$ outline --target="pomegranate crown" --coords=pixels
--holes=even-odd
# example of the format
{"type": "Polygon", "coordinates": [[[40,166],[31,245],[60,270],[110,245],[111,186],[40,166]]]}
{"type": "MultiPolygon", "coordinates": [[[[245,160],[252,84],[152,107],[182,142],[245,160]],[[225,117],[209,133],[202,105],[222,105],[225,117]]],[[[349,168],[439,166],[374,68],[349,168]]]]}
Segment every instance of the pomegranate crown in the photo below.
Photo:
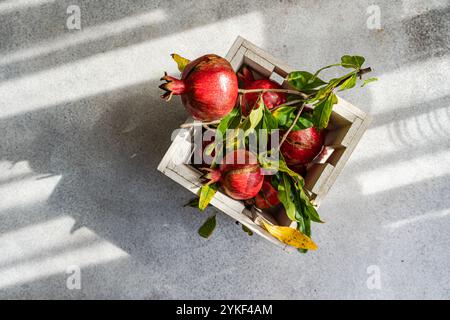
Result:
{"type": "Polygon", "coordinates": [[[167,81],[158,87],[166,92],[160,97],[167,101],[171,101],[170,100],[174,94],[177,95],[183,94],[185,90],[185,85],[183,81],[170,76],[165,72],[163,77],[159,80],[163,81],[167,81]]]}
{"type": "Polygon", "coordinates": [[[220,180],[221,178],[221,171],[217,169],[207,168],[202,168],[203,171],[207,171],[206,172],[201,178],[203,178],[205,181],[205,185],[209,185],[214,183],[220,180]]]}

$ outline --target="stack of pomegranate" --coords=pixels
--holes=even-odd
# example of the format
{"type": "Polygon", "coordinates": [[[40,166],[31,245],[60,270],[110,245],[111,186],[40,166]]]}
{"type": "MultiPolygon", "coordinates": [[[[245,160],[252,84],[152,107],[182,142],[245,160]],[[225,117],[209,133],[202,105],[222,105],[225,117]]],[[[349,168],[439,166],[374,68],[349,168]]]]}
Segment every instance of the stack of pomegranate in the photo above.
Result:
{"type": "Polygon", "coordinates": [[[304,190],[303,176],[307,173],[308,166],[320,153],[323,148],[326,129],[332,106],[337,100],[333,92],[336,89],[348,89],[366,69],[360,69],[364,58],[356,56],[342,56],[342,67],[355,69],[341,78],[326,82],[318,78],[318,71],[315,75],[304,71],[293,72],[286,78],[292,88],[286,89],[268,78],[263,78],[244,65],[236,75],[228,60],[213,54],[208,54],[191,61],[174,54],[172,55],[182,73],[180,80],[166,74],[161,80],[166,81],[159,87],[165,91],[161,97],[169,101],[173,95],[180,95],[182,103],[195,120],[200,120],[204,127],[215,132],[216,140],[204,142],[196,148],[202,156],[209,155],[213,160],[207,163],[203,160],[195,165],[204,172],[204,184],[195,205],[204,210],[216,191],[221,190],[233,199],[245,201],[246,206],[255,206],[262,210],[279,208],[283,216],[297,222],[297,229],[273,225],[265,228],[279,239],[302,250],[315,249],[315,245],[310,239],[310,221],[322,222],[314,207],[309,200],[308,191],[304,190]],[[271,132],[279,130],[279,144],[277,148],[268,149],[272,152],[280,152],[278,167],[279,171],[264,176],[266,165],[261,154],[248,147],[247,142],[226,144],[228,137],[223,136],[226,129],[250,131],[265,129],[271,132]],[[300,235],[309,241],[292,242],[292,237],[300,235]],[[344,57],[351,57],[355,62],[349,67],[349,59],[344,57]]]}

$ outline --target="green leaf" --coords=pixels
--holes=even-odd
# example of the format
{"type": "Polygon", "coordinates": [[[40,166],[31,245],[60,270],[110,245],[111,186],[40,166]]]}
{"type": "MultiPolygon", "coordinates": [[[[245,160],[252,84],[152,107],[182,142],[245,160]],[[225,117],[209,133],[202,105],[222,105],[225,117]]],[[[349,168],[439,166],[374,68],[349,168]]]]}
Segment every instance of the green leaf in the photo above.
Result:
{"type": "Polygon", "coordinates": [[[216,226],[216,214],[208,218],[207,218],[207,219],[199,229],[198,232],[201,237],[205,238],[209,238],[213,232],[216,226]]]}
{"type": "MultiPolygon", "coordinates": [[[[290,94],[286,94],[286,101],[288,102],[297,101],[299,100],[299,96],[298,95],[290,94]]],[[[293,107],[292,104],[291,107],[293,107]]],[[[282,106],[284,105],[279,105],[282,106]]]]}
{"type": "Polygon", "coordinates": [[[263,117],[264,111],[264,107],[260,105],[257,108],[252,110],[248,117],[250,124],[250,129],[254,129],[259,124],[263,117]]]}
{"type": "Polygon", "coordinates": [[[325,100],[341,81],[344,78],[348,77],[351,73],[341,78],[335,78],[331,79],[327,85],[319,90],[316,95],[306,102],[311,103],[315,101],[321,101],[325,100]]]}
{"type": "Polygon", "coordinates": [[[331,115],[333,105],[337,103],[339,101],[338,100],[335,94],[331,92],[326,99],[323,100],[316,104],[314,109],[313,112],[313,121],[316,128],[320,130],[321,129],[326,128],[328,125],[329,119],[331,115]]]}
{"type": "Polygon", "coordinates": [[[271,130],[279,128],[278,127],[278,123],[277,119],[273,116],[269,109],[264,105],[263,108],[264,108],[263,117],[263,123],[262,128],[267,130],[271,130]]]}
{"type": "Polygon", "coordinates": [[[260,152],[258,155],[258,161],[262,168],[267,169],[265,170],[270,171],[276,172],[278,171],[279,163],[279,161],[273,160],[269,157],[268,158],[268,153],[270,152],[260,152]]]}
{"type": "Polygon", "coordinates": [[[366,79],[361,86],[362,87],[363,87],[369,83],[373,82],[378,81],[378,78],[374,77],[373,77],[366,79]]]}
{"type": "Polygon", "coordinates": [[[311,91],[327,83],[316,76],[306,71],[294,71],[289,73],[287,79],[288,83],[297,90],[305,92],[311,91]]]}
{"type": "Polygon", "coordinates": [[[323,223],[316,209],[310,201],[308,196],[305,191],[303,187],[298,185],[293,185],[294,191],[294,201],[296,208],[296,213],[297,221],[301,221],[301,219],[307,218],[315,222],[323,223]]]}
{"type": "Polygon", "coordinates": [[[302,214],[297,209],[296,214],[296,220],[298,224],[297,225],[297,229],[303,233],[305,233],[305,219],[304,219],[302,214]]]}
{"type": "Polygon", "coordinates": [[[254,235],[253,234],[253,232],[244,225],[242,223],[242,230],[250,236],[254,235]]]}
{"type": "Polygon", "coordinates": [[[249,115],[242,124],[242,126],[241,126],[244,131],[244,135],[245,137],[249,135],[258,125],[261,121],[263,117],[264,113],[264,103],[263,103],[261,98],[260,97],[258,102],[259,106],[251,111],[249,115]]]}
{"type": "Polygon", "coordinates": [[[303,115],[301,116],[300,116],[297,122],[293,128],[292,131],[303,130],[311,127],[315,124],[311,121],[313,120],[310,118],[304,117],[303,115]]]}
{"type": "Polygon", "coordinates": [[[221,133],[223,135],[225,134],[227,129],[233,129],[237,127],[240,123],[241,115],[241,109],[238,107],[236,107],[221,120],[217,128],[217,131],[221,133]]]}
{"type": "Polygon", "coordinates": [[[341,57],[341,63],[344,68],[349,68],[360,69],[363,64],[365,60],[365,58],[361,56],[355,56],[345,55],[341,57]]]}
{"type": "Polygon", "coordinates": [[[349,77],[346,81],[344,81],[340,87],[339,91],[343,91],[344,90],[353,88],[356,84],[357,78],[357,74],[353,74],[353,75],[349,77]]]}
{"type": "Polygon", "coordinates": [[[216,184],[212,184],[210,185],[206,185],[202,186],[200,190],[199,201],[199,206],[198,206],[201,211],[205,210],[214,196],[218,189],[217,185],[216,184]]]}
{"type": "MultiPolygon", "coordinates": [[[[302,219],[302,224],[299,223],[298,226],[298,230],[303,233],[309,237],[311,237],[311,232],[310,219],[306,217],[302,219]]],[[[307,253],[308,250],[299,248],[298,251],[301,253],[307,253]]]]}
{"type": "Polygon", "coordinates": [[[300,215],[303,219],[307,218],[315,222],[323,223],[316,209],[312,204],[302,185],[293,185],[294,191],[294,201],[298,215],[300,215]]]}
{"type": "Polygon", "coordinates": [[[298,210],[297,213],[297,223],[298,221],[297,228],[298,230],[305,234],[309,237],[311,236],[311,220],[308,215],[307,215],[301,209],[300,213],[298,210]]]}
{"type": "Polygon", "coordinates": [[[194,198],[190,200],[185,205],[184,203],[183,207],[189,207],[198,208],[199,204],[199,198],[197,197],[195,198],[194,198]]]}
{"type": "MultiPolygon", "coordinates": [[[[273,113],[274,118],[277,120],[279,129],[288,129],[292,124],[295,119],[296,115],[295,111],[298,109],[296,107],[286,106],[281,106],[276,109],[273,113]]],[[[293,128],[293,131],[305,129],[312,127],[313,125],[312,119],[305,114],[302,114],[299,118],[296,124],[293,128]]]]}
{"type": "Polygon", "coordinates": [[[314,206],[310,205],[305,207],[305,211],[308,216],[311,220],[312,221],[319,223],[324,223],[321,219],[317,211],[314,206]]]}
{"type": "MultiPolygon", "coordinates": [[[[320,218],[314,208],[310,202],[308,197],[302,186],[294,185],[294,201],[296,208],[296,220],[298,224],[297,229],[309,237],[311,236],[311,215],[313,215],[315,220],[317,220],[317,222],[321,222],[320,218]],[[309,212],[313,210],[315,212],[309,212]]],[[[305,253],[308,251],[303,249],[299,249],[300,253],[305,253]]]]}
{"type": "Polygon", "coordinates": [[[299,191],[299,197],[303,207],[303,211],[306,215],[310,219],[315,222],[319,223],[323,223],[316,209],[311,203],[307,195],[303,189],[299,191]]]}
{"type": "Polygon", "coordinates": [[[285,209],[287,216],[293,221],[297,220],[296,219],[295,214],[296,210],[295,205],[291,197],[291,184],[289,180],[289,176],[285,174],[282,175],[282,179],[280,182],[278,186],[278,197],[280,201],[283,205],[285,209]]]}
{"type": "MultiPolygon", "coordinates": [[[[278,167],[279,171],[285,173],[289,176],[293,178],[298,185],[303,186],[304,184],[304,180],[300,175],[289,168],[283,158],[278,161],[278,167]]],[[[283,173],[282,177],[286,176],[283,173]]]]}
{"type": "Polygon", "coordinates": [[[305,226],[304,227],[304,233],[308,236],[310,237],[311,235],[311,220],[307,218],[305,218],[304,221],[305,226]]]}
{"type": "MultiPolygon", "coordinates": [[[[214,158],[211,165],[215,165],[217,160],[222,156],[223,151],[223,140],[227,130],[229,129],[233,129],[237,128],[240,124],[241,118],[241,109],[238,107],[236,107],[222,119],[217,127],[215,140],[213,143],[209,144],[207,148],[208,152],[216,151],[214,158]],[[222,145],[219,145],[219,141],[222,141],[222,145]]],[[[232,140],[234,136],[230,137],[225,138],[232,140]]]]}
{"type": "Polygon", "coordinates": [[[294,117],[295,118],[294,112],[296,109],[296,107],[286,106],[279,106],[272,114],[274,118],[277,122],[278,123],[278,127],[283,127],[290,126],[287,124],[290,119],[294,117]]]}

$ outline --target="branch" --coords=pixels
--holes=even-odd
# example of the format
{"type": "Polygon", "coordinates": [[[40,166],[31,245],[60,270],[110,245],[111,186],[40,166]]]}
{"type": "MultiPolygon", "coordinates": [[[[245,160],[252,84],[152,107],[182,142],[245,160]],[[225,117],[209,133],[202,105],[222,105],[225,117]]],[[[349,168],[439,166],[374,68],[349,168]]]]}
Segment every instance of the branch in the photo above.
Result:
{"type": "MultiPolygon", "coordinates": [[[[372,71],[372,70],[369,66],[368,68],[360,69],[356,73],[356,76],[362,79],[362,75],[363,75],[372,71]]],[[[333,90],[339,87],[340,86],[347,80],[352,76],[355,75],[355,73],[352,72],[346,76],[340,81],[337,83],[333,89],[333,90]]]]}
{"type": "MultiPolygon", "coordinates": [[[[283,136],[281,141],[278,147],[278,149],[280,149],[282,144],[283,144],[287,137],[294,127],[298,120],[305,106],[304,102],[299,108],[299,109],[294,120],[292,124],[283,136]]],[[[358,77],[360,77],[365,74],[372,71],[371,67],[367,67],[369,68],[361,69],[356,73],[358,77]]],[[[297,100],[290,102],[283,105],[294,104],[300,102],[302,102],[302,100],[297,100]]],[[[339,87],[343,82],[348,79],[346,78],[341,81],[342,83],[340,83],[335,87],[339,87]]]]}
{"type": "Polygon", "coordinates": [[[289,134],[292,130],[296,124],[305,106],[304,102],[299,108],[297,112],[296,116],[292,124],[289,128],[285,133],[282,138],[282,139],[278,147],[278,150],[280,150],[281,146],[284,142],[289,134]]]}
{"type": "Polygon", "coordinates": [[[281,107],[294,105],[305,101],[303,100],[298,99],[300,100],[295,100],[284,103],[273,108],[271,110],[272,113],[276,110],[281,107]]]}
{"type": "Polygon", "coordinates": [[[259,92],[263,93],[268,92],[279,92],[296,95],[300,96],[304,99],[302,100],[306,100],[311,96],[297,90],[283,89],[239,89],[238,92],[243,94],[250,93],[254,93],[259,92]]]}
{"type": "Polygon", "coordinates": [[[368,67],[364,69],[360,69],[357,74],[360,78],[363,75],[372,71],[371,67],[368,67]]]}

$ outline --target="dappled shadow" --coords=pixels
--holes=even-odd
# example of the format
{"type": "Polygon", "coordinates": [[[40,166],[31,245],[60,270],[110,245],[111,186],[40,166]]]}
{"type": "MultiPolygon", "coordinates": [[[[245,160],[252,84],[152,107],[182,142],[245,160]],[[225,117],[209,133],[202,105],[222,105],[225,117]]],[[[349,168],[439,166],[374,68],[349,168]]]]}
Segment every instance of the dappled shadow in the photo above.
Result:
{"type": "MultiPolygon", "coordinates": [[[[94,55],[131,46],[184,32],[205,25],[219,22],[226,19],[258,10],[258,5],[250,2],[246,4],[239,1],[220,0],[213,3],[207,0],[174,2],[166,1],[148,1],[142,0],[130,2],[120,1],[100,0],[102,1],[82,1],[78,2],[82,15],[82,30],[67,30],[66,25],[67,16],[66,11],[67,6],[77,4],[77,1],[57,1],[40,6],[38,12],[33,6],[27,10],[21,10],[20,15],[8,15],[3,17],[2,26],[0,30],[1,50],[5,56],[0,59],[0,70],[4,69],[0,79],[6,80],[74,61],[94,55]],[[21,24],[22,28],[13,27],[21,24]],[[104,14],[106,7],[108,14],[104,14]]],[[[269,0],[265,5],[268,9],[277,3],[269,0]]]]}
{"type": "MultiPolygon", "coordinates": [[[[78,221],[73,231],[82,226],[86,226],[125,249],[133,251],[148,240],[148,233],[168,224],[167,217],[180,213],[180,202],[189,197],[187,192],[173,184],[167,183],[167,179],[155,169],[169,145],[172,130],[185,120],[185,115],[179,102],[166,105],[163,117],[155,117],[164,103],[155,92],[158,81],[148,82],[38,111],[0,120],[0,127],[8,142],[0,147],[2,158],[14,163],[26,159],[34,172],[62,176],[48,202],[53,214],[70,214],[78,221]],[[131,249],[130,244],[141,244],[131,249]]],[[[190,223],[187,215],[182,215],[177,219],[169,219],[179,221],[179,225],[170,225],[174,229],[187,227],[190,223]]],[[[23,222],[38,223],[39,217],[35,216],[23,222]]],[[[24,227],[12,219],[14,228],[24,227]]],[[[50,218],[46,214],[43,219],[50,218]]]]}
{"type": "Polygon", "coordinates": [[[150,272],[144,267],[139,265],[132,261],[124,259],[119,261],[114,261],[103,264],[87,266],[83,268],[81,290],[68,290],[64,287],[67,280],[67,274],[63,273],[48,276],[8,288],[4,289],[0,288],[0,296],[6,296],[11,299],[35,299],[44,295],[46,299],[54,299],[58,300],[63,299],[168,299],[176,297],[176,292],[168,285],[167,278],[162,274],[157,274],[150,272]],[[48,283],[60,284],[58,287],[48,291],[48,283]],[[150,281],[152,285],[147,285],[150,281]],[[134,270],[131,274],[130,269],[134,270]]]}
{"type": "Polygon", "coordinates": [[[402,25],[408,38],[408,47],[410,51],[415,53],[414,58],[418,60],[424,59],[428,59],[435,56],[439,57],[444,55],[448,55],[450,51],[450,6],[442,9],[433,9],[421,14],[415,16],[402,22],[402,25]]]}
{"type": "MultiPolygon", "coordinates": [[[[150,264],[157,271],[162,258],[172,265],[175,273],[181,271],[178,267],[184,259],[195,259],[190,252],[195,249],[210,250],[195,232],[203,219],[194,209],[181,207],[193,195],[155,169],[170,144],[171,134],[187,117],[177,97],[169,105],[158,97],[157,80],[143,83],[50,107],[45,109],[0,119],[0,128],[7,142],[0,146],[1,158],[14,164],[26,160],[33,172],[62,177],[45,204],[34,204],[30,207],[11,208],[2,212],[2,234],[48,221],[60,216],[68,215],[76,220],[71,232],[75,235],[80,228],[86,227],[97,235],[127,252],[137,263],[150,264]],[[182,236],[183,242],[176,241],[182,236]]],[[[240,257],[255,243],[256,239],[252,242],[240,243],[246,234],[233,235],[218,237],[240,246],[242,251],[235,253],[240,257]]],[[[230,228],[228,232],[237,231],[230,219],[226,219],[230,228]]],[[[6,186],[10,181],[0,181],[0,185],[6,186]]],[[[194,264],[187,268],[196,268],[194,264]]]]}

